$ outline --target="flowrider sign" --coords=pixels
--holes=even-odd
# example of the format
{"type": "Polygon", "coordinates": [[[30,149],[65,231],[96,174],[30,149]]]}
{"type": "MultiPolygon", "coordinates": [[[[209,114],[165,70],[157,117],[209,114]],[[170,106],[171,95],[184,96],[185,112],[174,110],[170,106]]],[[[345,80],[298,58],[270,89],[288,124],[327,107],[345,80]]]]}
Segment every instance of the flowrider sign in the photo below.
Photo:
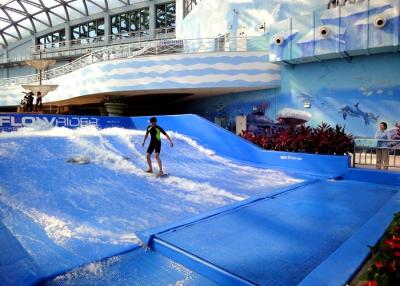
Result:
{"type": "Polygon", "coordinates": [[[135,128],[135,127],[132,121],[129,117],[110,117],[88,116],[63,116],[41,115],[13,114],[0,114],[0,132],[14,131],[19,128],[28,126],[34,124],[42,123],[47,124],[58,127],[75,128],[91,125],[95,126],[99,128],[119,127],[124,128],[135,128]]]}

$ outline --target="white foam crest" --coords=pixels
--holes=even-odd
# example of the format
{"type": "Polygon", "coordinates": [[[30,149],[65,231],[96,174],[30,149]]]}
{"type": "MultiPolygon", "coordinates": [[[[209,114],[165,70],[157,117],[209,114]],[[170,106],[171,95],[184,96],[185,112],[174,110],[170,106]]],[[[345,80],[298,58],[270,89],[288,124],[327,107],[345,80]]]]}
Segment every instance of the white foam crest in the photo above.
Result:
{"type": "MultiPolygon", "coordinates": [[[[137,158],[141,158],[144,154],[137,149],[136,145],[132,142],[132,138],[144,135],[146,131],[126,129],[116,127],[103,129],[99,129],[94,126],[86,126],[72,130],[67,128],[57,127],[46,130],[23,128],[16,132],[9,133],[5,136],[56,136],[68,138],[71,142],[79,147],[84,154],[92,161],[115,171],[126,172],[146,179],[155,184],[168,186],[184,190],[185,199],[197,202],[210,202],[214,200],[214,203],[221,198],[232,200],[242,200],[247,197],[236,195],[220,188],[217,188],[207,183],[200,183],[187,179],[179,177],[171,176],[160,181],[152,176],[144,173],[142,169],[128,160],[117,150],[102,136],[117,136],[129,149],[137,158]],[[92,137],[98,138],[102,144],[95,144],[88,139],[92,137]]],[[[243,165],[240,165],[222,157],[216,155],[214,151],[204,147],[191,138],[177,132],[167,131],[174,140],[178,140],[183,142],[210,159],[223,165],[230,168],[233,175],[237,174],[246,177],[250,172],[254,185],[263,186],[270,186],[272,180],[274,185],[285,185],[300,182],[303,180],[294,179],[279,171],[243,165]]]]}
{"type": "Polygon", "coordinates": [[[139,238],[133,233],[119,233],[117,237],[115,231],[98,229],[90,226],[85,225],[81,225],[73,229],[74,238],[96,243],[109,243],[114,245],[124,243],[131,243],[142,244],[139,238]]]}
{"type": "Polygon", "coordinates": [[[62,275],[58,276],[54,279],[54,282],[58,282],[80,280],[84,277],[100,277],[109,272],[109,267],[121,261],[121,256],[115,256],[99,262],[94,262],[73,270],[62,275]]]}
{"type": "Polygon", "coordinates": [[[31,137],[66,137],[73,134],[74,130],[63,127],[55,127],[47,129],[41,130],[40,130],[33,128],[28,127],[24,127],[11,132],[1,132],[0,134],[0,138],[10,138],[31,137]]]}
{"type": "MultiPolygon", "coordinates": [[[[172,186],[177,186],[185,192],[184,197],[189,200],[198,203],[226,203],[224,198],[229,200],[240,201],[245,199],[248,197],[241,195],[237,195],[229,192],[221,188],[214,187],[207,183],[197,183],[188,179],[173,176],[169,176],[169,177],[162,179],[163,183],[172,186]]],[[[182,196],[184,194],[177,194],[182,196]]]]}
{"type": "Polygon", "coordinates": [[[6,198],[3,192],[0,197],[0,201],[4,204],[22,213],[33,221],[41,226],[48,237],[58,245],[65,246],[67,242],[73,239],[90,242],[103,243],[119,244],[134,243],[141,244],[140,239],[133,233],[120,233],[109,230],[100,229],[66,220],[64,220],[53,215],[50,215],[40,211],[35,208],[31,208],[24,206],[21,202],[17,202],[10,198],[6,198]]]}
{"type": "Polygon", "coordinates": [[[128,136],[133,135],[144,134],[144,131],[133,130],[115,127],[103,129],[99,129],[96,125],[88,125],[82,126],[78,128],[73,129],[64,127],[60,127],[54,126],[47,122],[42,120],[38,120],[33,123],[23,127],[11,132],[0,132],[0,138],[7,138],[30,137],[68,137],[76,135],[84,136],[115,135],[124,135],[128,136]]]}
{"type": "Polygon", "coordinates": [[[233,162],[220,156],[216,155],[214,151],[206,148],[197,143],[196,141],[182,134],[175,132],[168,132],[171,134],[171,138],[178,139],[184,142],[192,147],[197,151],[207,156],[211,159],[233,169],[232,172],[241,174],[245,175],[249,173],[258,178],[254,181],[255,185],[262,186],[270,185],[271,179],[275,185],[285,185],[289,184],[302,182],[303,180],[290,177],[280,171],[270,169],[251,167],[253,166],[240,165],[233,162]]]}
{"type": "MultiPolygon", "coordinates": [[[[102,145],[96,144],[88,140],[84,137],[75,135],[69,138],[71,142],[76,145],[81,149],[79,152],[86,156],[92,161],[96,163],[100,164],[110,169],[117,171],[121,171],[130,173],[135,174],[143,173],[143,171],[124,158],[120,155],[106,148],[102,145]]],[[[100,136],[100,140],[102,140],[100,136]]]]}
{"type": "MultiPolygon", "coordinates": [[[[200,183],[184,178],[174,176],[170,176],[161,180],[145,173],[131,162],[125,159],[120,155],[115,153],[101,145],[95,144],[83,137],[78,136],[74,136],[70,138],[73,143],[79,146],[84,153],[84,155],[89,157],[93,161],[106,167],[113,170],[131,173],[137,176],[142,177],[156,184],[177,188],[183,190],[185,195],[177,194],[183,198],[198,203],[221,203],[221,198],[238,201],[248,198],[247,197],[231,193],[223,189],[215,187],[207,183],[200,183]]],[[[131,146],[135,146],[131,142],[131,146]]]]}
{"type": "Polygon", "coordinates": [[[169,133],[172,139],[177,139],[182,141],[194,148],[197,151],[205,155],[210,156],[214,156],[215,154],[216,153],[212,150],[205,148],[199,144],[194,140],[189,137],[179,133],[171,131],[170,132],[169,130],[168,135],[169,133]]]}

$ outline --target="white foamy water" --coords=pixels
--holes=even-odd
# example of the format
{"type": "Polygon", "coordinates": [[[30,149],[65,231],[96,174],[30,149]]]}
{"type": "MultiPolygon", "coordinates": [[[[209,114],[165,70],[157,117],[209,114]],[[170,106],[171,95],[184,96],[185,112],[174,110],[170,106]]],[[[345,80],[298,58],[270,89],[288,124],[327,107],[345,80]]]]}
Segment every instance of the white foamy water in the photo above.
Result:
{"type": "Polygon", "coordinates": [[[41,226],[49,238],[54,241],[58,245],[65,246],[68,241],[72,239],[80,240],[90,242],[96,242],[116,244],[123,243],[132,243],[141,244],[140,239],[133,233],[116,233],[111,231],[93,227],[74,221],[59,218],[53,215],[49,215],[34,208],[27,207],[23,203],[18,202],[7,196],[4,192],[0,192],[0,202],[16,211],[18,211],[25,215],[41,226]]]}
{"type": "MultiPolygon", "coordinates": [[[[10,133],[0,133],[0,214],[6,212],[3,222],[19,240],[29,253],[34,253],[45,261],[56,254],[68,261],[86,263],[105,255],[115,254],[133,245],[141,244],[138,235],[141,231],[181,221],[202,213],[255,196],[263,195],[280,187],[303,181],[280,171],[251,166],[223,157],[189,137],[176,132],[168,132],[174,142],[174,148],[170,148],[164,138],[161,156],[165,171],[170,173],[169,177],[161,178],[143,172],[147,167],[145,156],[146,149],[141,146],[145,131],[112,128],[100,130],[92,126],[77,129],[55,128],[42,123],[10,133]],[[73,164],[73,158],[84,158],[88,164],[73,164]],[[44,243],[49,244],[51,251],[42,247],[44,243]],[[71,256],[66,258],[65,251],[71,256]],[[43,239],[44,234],[49,240],[43,239]]],[[[153,164],[154,169],[158,172],[157,165],[153,164]]]]}

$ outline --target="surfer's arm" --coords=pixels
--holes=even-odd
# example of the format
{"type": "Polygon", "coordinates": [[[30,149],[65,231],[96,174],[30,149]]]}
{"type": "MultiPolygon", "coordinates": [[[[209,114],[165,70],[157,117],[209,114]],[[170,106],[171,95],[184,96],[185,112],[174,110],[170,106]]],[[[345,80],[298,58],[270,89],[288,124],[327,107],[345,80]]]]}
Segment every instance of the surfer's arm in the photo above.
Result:
{"type": "Polygon", "coordinates": [[[170,146],[173,147],[173,143],[171,139],[167,133],[164,134],[169,141],[170,142],[170,146]]]}
{"type": "Polygon", "coordinates": [[[149,132],[148,128],[145,135],[142,145],[143,147],[147,139],[149,132]]]}
{"type": "Polygon", "coordinates": [[[167,134],[163,128],[159,127],[160,131],[164,136],[165,134],[165,136],[168,140],[170,143],[171,147],[173,147],[173,143],[171,139],[168,134],[167,134]]]}

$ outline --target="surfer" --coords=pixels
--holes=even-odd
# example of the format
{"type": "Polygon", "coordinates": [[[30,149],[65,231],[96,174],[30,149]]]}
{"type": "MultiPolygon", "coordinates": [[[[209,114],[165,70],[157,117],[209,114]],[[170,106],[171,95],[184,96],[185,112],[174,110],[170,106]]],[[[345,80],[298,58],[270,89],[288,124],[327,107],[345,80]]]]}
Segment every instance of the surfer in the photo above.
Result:
{"type": "Polygon", "coordinates": [[[152,153],[155,151],[155,157],[157,161],[159,167],[159,171],[158,176],[160,176],[164,175],[162,167],[162,163],[160,159],[161,143],[161,133],[166,136],[170,143],[170,146],[173,147],[173,143],[171,139],[168,135],[164,130],[164,129],[157,125],[157,117],[153,117],[149,119],[150,124],[147,128],[146,132],[142,146],[144,147],[147,138],[150,133],[151,138],[150,143],[148,147],[146,157],[149,169],[145,172],[149,173],[153,173],[151,158],[152,153]]]}

